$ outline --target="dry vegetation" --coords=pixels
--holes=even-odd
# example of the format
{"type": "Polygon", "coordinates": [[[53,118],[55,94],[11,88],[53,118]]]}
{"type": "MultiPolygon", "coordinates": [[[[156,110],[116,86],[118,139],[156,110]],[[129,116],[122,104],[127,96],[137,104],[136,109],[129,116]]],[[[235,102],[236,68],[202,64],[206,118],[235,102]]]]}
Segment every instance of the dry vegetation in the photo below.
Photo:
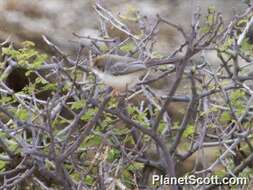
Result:
{"type": "MultiPolygon", "coordinates": [[[[236,185],[225,188],[235,189],[251,187],[253,156],[252,133],[253,99],[252,78],[252,47],[253,7],[249,6],[241,15],[235,15],[228,24],[224,24],[222,15],[210,6],[207,16],[201,16],[197,10],[194,16],[188,32],[179,25],[171,22],[159,15],[151,25],[145,18],[137,14],[131,15],[136,33],[129,24],[124,23],[101,5],[97,3],[94,7],[100,23],[101,38],[96,38],[74,34],[79,39],[84,38],[90,42],[81,46],[71,58],[45,36],[41,37],[51,51],[50,56],[39,52],[33,43],[27,41],[19,48],[7,40],[1,44],[0,91],[0,189],[97,189],[101,190],[118,189],[180,189],[180,186],[162,186],[151,184],[151,175],[155,173],[166,175],[170,177],[191,174],[202,176],[218,175],[219,177],[248,176],[248,184],[243,187],[236,185]],[[90,63],[100,54],[118,54],[142,60],[154,75],[145,77],[140,81],[135,90],[116,97],[110,96],[111,88],[102,84],[90,70],[90,63]],[[152,48],[157,42],[156,36],[161,26],[169,29],[173,28],[182,38],[182,44],[164,57],[152,48]],[[151,86],[162,81],[163,86],[151,86]],[[208,59],[209,53],[216,59],[208,59]]],[[[214,184],[203,186],[195,184],[196,189],[216,189],[214,184]]]]}

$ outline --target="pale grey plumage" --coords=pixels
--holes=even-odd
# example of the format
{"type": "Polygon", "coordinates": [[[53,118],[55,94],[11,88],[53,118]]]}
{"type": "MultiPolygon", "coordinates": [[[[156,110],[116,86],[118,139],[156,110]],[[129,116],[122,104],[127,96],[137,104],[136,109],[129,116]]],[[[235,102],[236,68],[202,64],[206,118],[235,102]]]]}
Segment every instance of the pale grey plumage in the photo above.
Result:
{"type": "Polygon", "coordinates": [[[139,78],[144,75],[147,71],[147,69],[143,62],[129,57],[114,55],[103,55],[98,57],[97,57],[93,63],[92,68],[93,66],[93,71],[104,83],[117,89],[122,89],[131,88],[135,86],[138,81],[139,78]]]}
{"type": "Polygon", "coordinates": [[[125,62],[121,61],[120,62],[116,62],[112,64],[108,64],[105,68],[105,72],[109,73],[115,76],[128,74],[132,73],[146,70],[146,66],[140,61],[129,61],[125,62]]]}

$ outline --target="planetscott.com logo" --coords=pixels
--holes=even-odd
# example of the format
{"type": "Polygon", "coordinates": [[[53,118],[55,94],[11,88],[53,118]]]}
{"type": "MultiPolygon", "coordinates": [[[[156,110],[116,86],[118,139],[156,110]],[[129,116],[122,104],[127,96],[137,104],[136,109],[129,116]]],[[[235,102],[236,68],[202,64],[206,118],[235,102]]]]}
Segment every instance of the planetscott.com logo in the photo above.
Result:
{"type": "Polygon", "coordinates": [[[153,175],[152,178],[152,184],[169,185],[208,185],[212,184],[221,185],[244,185],[247,183],[248,179],[245,177],[229,177],[231,178],[225,177],[221,178],[217,176],[203,177],[198,177],[194,175],[189,175],[182,177],[168,177],[161,175],[153,175]]]}

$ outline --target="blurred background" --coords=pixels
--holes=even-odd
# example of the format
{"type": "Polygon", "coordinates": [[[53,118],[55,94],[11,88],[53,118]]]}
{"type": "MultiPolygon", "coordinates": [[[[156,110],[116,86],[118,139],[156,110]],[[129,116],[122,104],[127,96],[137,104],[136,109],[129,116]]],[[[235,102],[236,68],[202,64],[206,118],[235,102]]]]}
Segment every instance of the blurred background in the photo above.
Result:
{"type": "MultiPolygon", "coordinates": [[[[99,30],[99,19],[93,7],[96,2],[92,0],[0,0],[0,40],[1,42],[9,38],[17,44],[25,40],[30,40],[36,42],[38,48],[43,50],[46,46],[42,40],[41,35],[45,35],[51,40],[65,51],[70,53],[75,51],[78,46],[79,39],[73,36],[73,32],[81,35],[100,36],[99,30]]],[[[199,8],[204,16],[207,12],[208,7],[214,6],[218,12],[221,12],[227,22],[233,16],[246,8],[246,4],[239,0],[137,0],[100,0],[101,4],[122,20],[123,23],[130,23],[135,21],[130,19],[134,17],[138,14],[145,17],[151,24],[155,22],[156,14],[160,14],[165,18],[175,24],[179,24],[185,28],[189,28],[190,26],[193,13],[199,8]]],[[[166,53],[176,48],[182,38],[175,29],[165,27],[161,27],[157,37],[155,47],[159,52],[166,53]]],[[[134,24],[129,28],[134,32],[134,24]]],[[[118,34],[113,34],[113,38],[118,34]]],[[[86,43],[84,39],[82,43],[86,43]]]]}

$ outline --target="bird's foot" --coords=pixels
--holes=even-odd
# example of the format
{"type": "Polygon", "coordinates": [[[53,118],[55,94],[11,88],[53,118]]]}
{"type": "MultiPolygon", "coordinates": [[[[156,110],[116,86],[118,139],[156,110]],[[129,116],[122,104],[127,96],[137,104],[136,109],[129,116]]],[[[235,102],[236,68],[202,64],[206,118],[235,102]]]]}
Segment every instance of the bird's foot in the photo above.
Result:
{"type": "Polygon", "coordinates": [[[113,89],[111,93],[111,96],[117,96],[115,97],[120,96],[120,91],[116,89],[113,89]]]}

